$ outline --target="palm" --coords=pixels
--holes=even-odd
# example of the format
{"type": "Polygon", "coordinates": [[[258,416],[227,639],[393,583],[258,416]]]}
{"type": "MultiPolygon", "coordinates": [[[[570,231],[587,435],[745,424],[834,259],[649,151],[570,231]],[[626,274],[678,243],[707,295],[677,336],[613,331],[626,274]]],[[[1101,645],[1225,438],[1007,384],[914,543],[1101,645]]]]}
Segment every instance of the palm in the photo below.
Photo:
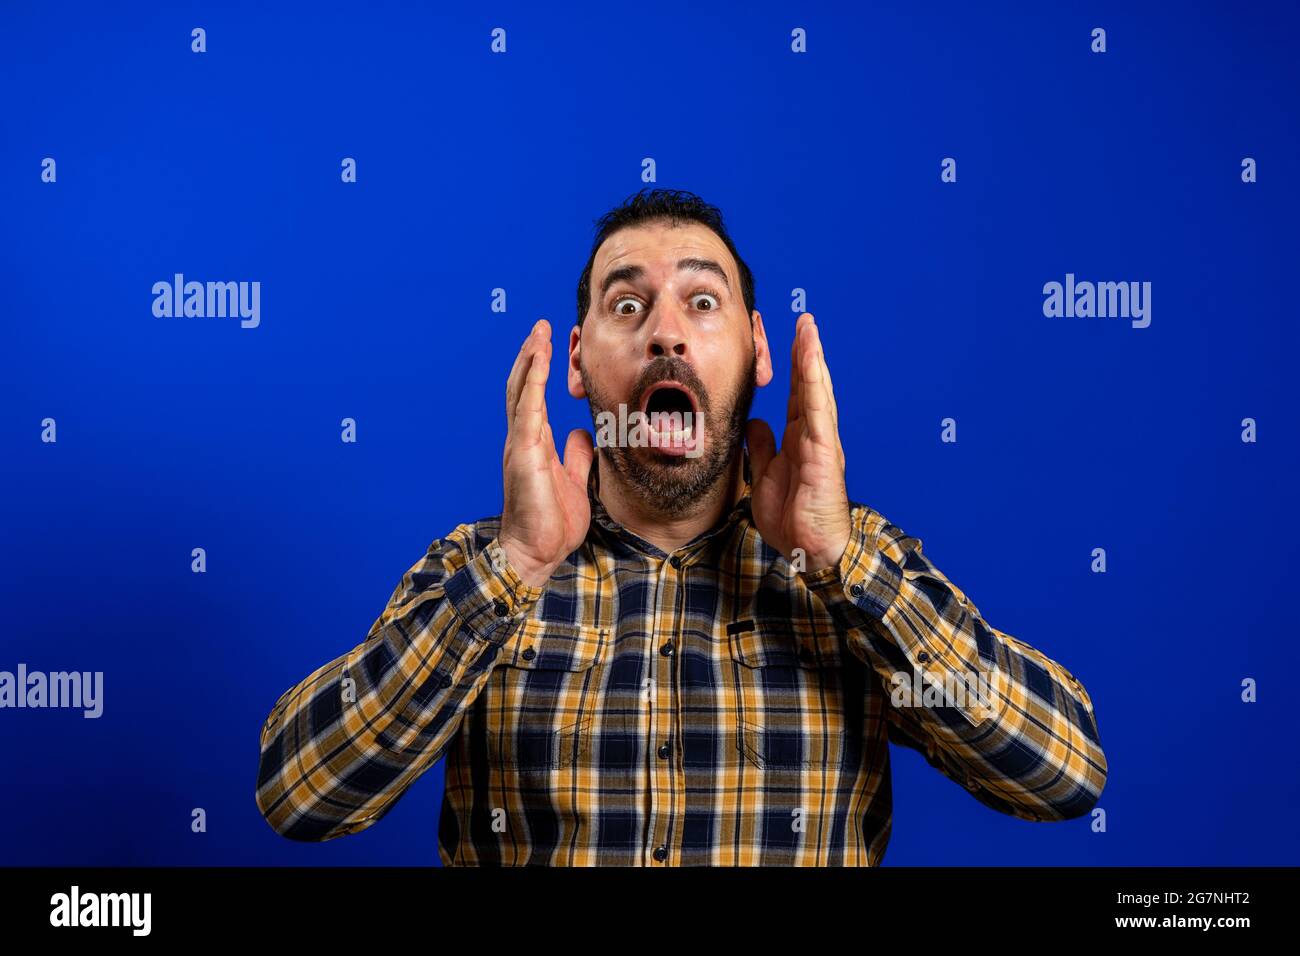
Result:
{"type": "Polygon", "coordinates": [[[505,502],[502,519],[502,535],[510,541],[516,559],[538,567],[554,566],[584,541],[591,518],[586,482],[594,452],[590,435],[582,429],[574,429],[568,437],[563,464],[557,453],[546,409],[544,393],[550,361],[549,322],[539,321],[518,356],[507,387],[507,411],[508,433],[503,459],[505,502]]]}
{"type": "Polygon", "coordinates": [[[820,563],[837,559],[847,538],[848,504],[844,480],[844,457],[838,434],[837,409],[814,323],[800,319],[792,349],[791,395],[779,454],[769,427],[761,421],[751,422],[749,436],[754,468],[751,503],[754,520],[763,538],[788,558],[800,553],[810,561],[820,563]]]}

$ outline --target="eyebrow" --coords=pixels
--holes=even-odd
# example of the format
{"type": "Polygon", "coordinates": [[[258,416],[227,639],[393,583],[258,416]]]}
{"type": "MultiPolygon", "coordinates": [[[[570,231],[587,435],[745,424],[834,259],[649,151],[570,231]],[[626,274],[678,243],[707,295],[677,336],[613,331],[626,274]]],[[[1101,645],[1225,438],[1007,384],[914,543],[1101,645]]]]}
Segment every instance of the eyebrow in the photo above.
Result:
{"type": "MultiPolygon", "coordinates": [[[[719,276],[730,293],[730,286],[726,271],[715,260],[695,257],[687,257],[678,261],[676,269],[697,272],[711,272],[719,276]]],[[[632,282],[644,276],[644,269],[638,265],[625,265],[613,270],[605,276],[601,286],[602,298],[612,285],[621,280],[632,282]]]]}

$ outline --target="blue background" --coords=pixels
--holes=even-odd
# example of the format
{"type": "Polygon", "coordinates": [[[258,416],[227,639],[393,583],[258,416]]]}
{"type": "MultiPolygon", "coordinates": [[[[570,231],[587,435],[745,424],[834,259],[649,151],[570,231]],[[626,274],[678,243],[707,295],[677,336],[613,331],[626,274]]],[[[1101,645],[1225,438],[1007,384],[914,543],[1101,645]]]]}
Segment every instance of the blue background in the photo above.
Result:
{"type": "MultiPolygon", "coordinates": [[[[566,341],[595,218],[641,187],[641,158],[655,158],[660,186],[690,189],[719,207],[751,268],[778,366],[753,413],[783,423],[795,287],[807,289],[836,385],[851,493],[911,533],[992,624],[1063,662],[1091,692],[1109,765],[1105,834],[1084,819],[1040,825],[993,813],[910,751],[894,748],[896,818],[885,864],[1297,864],[1300,775],[1295,724],[1296,406],[1293,397],[1297,202],[1296,11],[1291,5],[915,4],[495,4],[472,13],[417,3],[313,4],[4,4],[0,34],[0,456],[3,460],[0,669],[105,671],[104,716],[88,721],[76,710],[0,710],[0,862],[18,864],[435,864],[443,765],[424,775],[379,826],[323,845],[295,844],[273,834],[253,802],[260,725],[283,690],[362,640],[405,570],[455,524],[500,512],[503,385],[519,342],[539,315],[566,341]],[[262,321],[154,318],[151,285],[178,272],[197,280],[260,280],[262,321]],[[1044,318],[1042,285],[1066,276],[1152,282],[1152,321],[1044,318]],[[958,420],[958,444],[940,443],[940,419],[958,420]],[[358,183],[339,181],[343,156],[358,159],[358,183]],[[489,53],[492,28],[508,30],[506,55],[489,53]],[[1259,681],[1259,703],[1240,702],[1243,677],[1259,681]],[[1108,30],[1108,53],[1089,52],[1094,26],[1108,30]],[[808,30],[808,54],[790,52],[792,28],[808,30]],[[1242,157],[1258,160],[1259,183],[1241,182],[1242,157]],[[939,162],[956,157],[958,182],[941,184],[939,162]],[[191,573],[191,548],[207,549],[208,573],[191,573]],[[339,441],[344,416],[358,420],[358,443],[339,441]],[[191,808],[207,809],[208,832],[190,832],[191,808]],[[1108,573],[1090,572],[1092,548],[1107,549],[1108,573]],[[39,441],[44,417],[58,420],[57,444],[39,441]],[[190,52],[194,26],[207,29],[208,53],[190,52]],[[489,310],[494,287],[507,289],[508,313],[489,310]],[[57,159],[57,184],[39,180],[45,156],[57,159]],[[1245,416],[1258,420],[1258,443],[1239,438],[1245,416]]],[[[556,371],[547,389],[556,434],[591,421],[556,371]]]]}

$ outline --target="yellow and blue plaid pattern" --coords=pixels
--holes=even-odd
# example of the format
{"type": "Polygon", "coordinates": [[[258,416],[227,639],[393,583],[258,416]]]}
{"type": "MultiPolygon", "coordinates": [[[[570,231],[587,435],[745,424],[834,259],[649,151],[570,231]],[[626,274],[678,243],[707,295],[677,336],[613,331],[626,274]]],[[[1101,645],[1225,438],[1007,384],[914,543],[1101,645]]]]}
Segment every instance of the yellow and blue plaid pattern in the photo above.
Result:
{"type": "Polygon", "coordinates": [[[921,543],[865,505],[852,503],[853,535],[838,567],[801,572],[762,540],[751,519],[748,491],[723,522],[670,555],[615,523],[600,505],[596,465],[589,484],[593,516],[587,539],[542,589],[524,585],[496,545],[500,516],[457,526],[407,571],[363,642],[283,693],[263,726],[256,800],[270,826],[291,840],[322,841],[363,830],[382,818],[415,779],[446,756],[438,851],[444,865],[877,865],[885,852],[893,816],[888,741],[916,748],[934,766],[992,809],[1028,820],[1062,820],[1085,815],[1097,801],[1108,773],[1089,694],[1062,665],[986,623],[973,603],[922,554],[921,543]],[[984,695],[932,698],[896,689],[921,675],[985,675],[984,695]]]}

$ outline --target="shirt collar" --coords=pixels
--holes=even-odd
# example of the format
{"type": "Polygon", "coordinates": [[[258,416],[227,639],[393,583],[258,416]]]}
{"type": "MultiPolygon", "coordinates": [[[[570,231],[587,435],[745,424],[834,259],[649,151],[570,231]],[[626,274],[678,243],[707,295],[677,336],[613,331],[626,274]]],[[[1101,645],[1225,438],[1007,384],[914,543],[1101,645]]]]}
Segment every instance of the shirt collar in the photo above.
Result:
{"type": "MultiPolygon", "coordinates": [[[[726,516],[708,530],[702,533],[680,548],[678,552],[693,554],[701,543],[740,521],[751,522],[751,495],[752,491],[750,461],[747,448],[742,446],[742,489],[741,496],[726,516]]],[[[599,497],[599,473],[600,455],[596,450],[588,479],[588,492],[593,524],[598,525],[623,539],[638,544],[643,551],[647,549],[660,554],[664,553],[660,549],[625,528],[609,515],[599,497]]]]}

